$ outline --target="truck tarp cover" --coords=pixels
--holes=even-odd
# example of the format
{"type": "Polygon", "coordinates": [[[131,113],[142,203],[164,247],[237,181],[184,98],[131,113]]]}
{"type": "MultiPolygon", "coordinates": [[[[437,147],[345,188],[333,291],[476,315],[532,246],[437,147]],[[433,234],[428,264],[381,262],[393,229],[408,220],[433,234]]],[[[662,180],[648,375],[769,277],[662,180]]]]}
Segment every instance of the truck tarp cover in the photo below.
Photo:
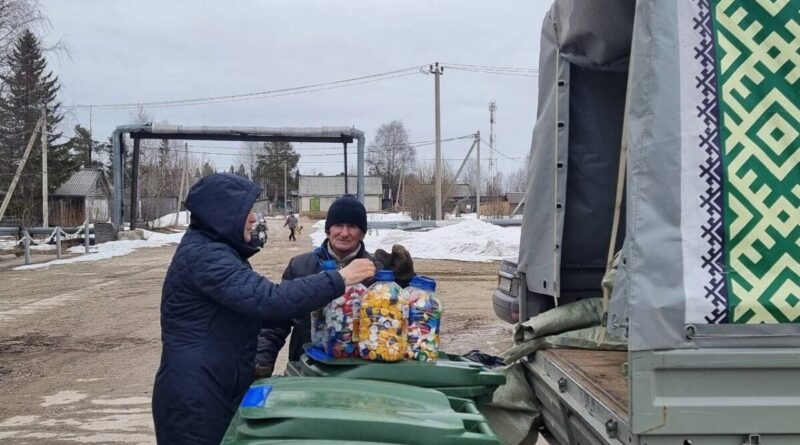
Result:
{"type": "Polygon", "coordinates": [[[538,114],[532,137],[523,230],[521,238],[519,270],[526,273],[526,281],[529,291],[554,296],[559,288],[561,294],[590,291],[580,297],[600,296],[600,281],[604,272],[611,227],[621,137],[631,31],[633,22],[634,0],[569,0],[555,2],[545,18],[541,36],[538,114]]]}
{"type": "Polygon", "coordinates": [[[628,155],[626,236],[612,301],[609,325],[621,334],[629,321],[630,350],[718,347],[800,347],[800,173],[800,28],[798,24],[798,2],[716,1],[649,1],[637,2],[628,90],[627,129],[628,155]]]}
{"type": "Polygon", "coordinates": [[[800,346],[800,210],[800,41],[796,2],[639,0],[634,2],[556,1],[546,17],[541,40],[538,117],[533,133],[519,267],[531,292],[559,296],[571,286],[570,271],[585,269],[599,280],[607,249],[620,140],[614,142],[611,127],[621,129],[625,117],[628,152],[622,258],[609,316],[610,332],[630,337],[630,350],[661,350],[674,348],[800,346]],[[594,91],[581,87],[592,73],[625,70],[625,39],[633,42],[627,66],[627,108],[617,119],[609,90],[619,87],[613,83],[594,91]]]}

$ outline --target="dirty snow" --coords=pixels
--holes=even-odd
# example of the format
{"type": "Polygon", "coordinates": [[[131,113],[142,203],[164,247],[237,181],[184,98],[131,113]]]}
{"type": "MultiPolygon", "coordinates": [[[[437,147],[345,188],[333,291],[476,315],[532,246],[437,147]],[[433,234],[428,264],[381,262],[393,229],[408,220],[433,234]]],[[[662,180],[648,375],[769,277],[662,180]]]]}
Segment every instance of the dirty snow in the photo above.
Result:
{"type": "MultiPolygon", "coordinates": [[[[18,241],[0,241],[0,251],[6,250],[11,251],[18,247],[22,249],[22,243],[18,241]]],[[[54,251],[56,247],[55,244],[30,244],[30,250],[35,251],[54,251]]]]}
{"type": "MultiPolygon", "coordinates": [[[[407,231],[392,229],[370,231],[365,238],[366,249],[371,252],[379,248],[389,251],[393,244],[401,244],[406,247],[414,258],[435,259],[448,259],[466,261],[486,261],[499,260],[511,256],[518,256],[521,227],[502,227],[474,219],[469,219],[428,231],[407,231]]],[[[311,234],[312,243],[318,247],[326,237],[322,229],[311,234]]]]}
{"type": "MultiPolygon", "coordinates": [[[[145,239],[139,240],[127,240],[113,241],[90,247],[90,253],[70,258],[18,267],[13,270],[20,270],[44,268],[54,265],[67,264],[78,262],[95,261],[107,259],[114,257],[126,255],[140,248],[159,247],[170,244],[175,244],[179,243],[183,236],[184,232],[165,234],[147,231],[143,231],[145,239]]],[[[69,253],[83,253],[85,249],[83,246],[76,246],[69,249],[69,253]]]]}
{"type": "Polygon", "coordinates": [[[171,213],[163,216],[157,219],[153,220],[148,223],[150,228],[160,228],[167,227],[175,225],[180,226],[188,226],[190,222],[190,211],[182,211],[177,213],[171,213]],[[177,223],[176,220],[176,215],[177,217],[177,223]]]}

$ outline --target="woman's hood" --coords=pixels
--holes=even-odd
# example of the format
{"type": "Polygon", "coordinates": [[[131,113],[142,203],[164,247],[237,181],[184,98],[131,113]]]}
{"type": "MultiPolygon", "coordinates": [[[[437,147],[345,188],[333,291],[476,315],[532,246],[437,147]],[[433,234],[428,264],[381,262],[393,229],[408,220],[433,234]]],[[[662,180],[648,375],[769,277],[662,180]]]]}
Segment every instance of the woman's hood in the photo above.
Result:
{"type": "Polygon", "coordinates": [[[244,241],[244,228],[246,220],[257,198],[262,193],[262,188],[248,179],[225,173],[219,173],[203,177],[191,187],[186,200],[186,207],[191,213],[191,227],[203,232],[217,241],[223,242],[231,246],[244,256],[249,256],[258,251],[244,241]]]}

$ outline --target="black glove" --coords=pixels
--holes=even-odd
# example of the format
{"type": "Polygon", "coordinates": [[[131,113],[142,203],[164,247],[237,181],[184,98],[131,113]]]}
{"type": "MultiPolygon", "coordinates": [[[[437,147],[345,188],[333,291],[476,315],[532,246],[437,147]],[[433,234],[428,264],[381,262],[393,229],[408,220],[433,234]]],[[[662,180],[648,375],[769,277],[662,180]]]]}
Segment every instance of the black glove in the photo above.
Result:
{"type": "Polygon", "coordinates": [[[400,286],[404,288],[408,286],[411,280],[415,275],[412,258],[406,248],[397,244],[392,247],[391,255],[382,249],[376,250],[375,255],[377,262],[379,262],[383,269],[390,269],[394,272],[395,280],[400,286]]]}
{"type": "Polygon", "coordinates": [[[259,365],[255,365],[254,376],[257,379],[264,378],[268,378],[272,376],[273,371],[274,367],[271,365],[265,366],[259,365]]]}

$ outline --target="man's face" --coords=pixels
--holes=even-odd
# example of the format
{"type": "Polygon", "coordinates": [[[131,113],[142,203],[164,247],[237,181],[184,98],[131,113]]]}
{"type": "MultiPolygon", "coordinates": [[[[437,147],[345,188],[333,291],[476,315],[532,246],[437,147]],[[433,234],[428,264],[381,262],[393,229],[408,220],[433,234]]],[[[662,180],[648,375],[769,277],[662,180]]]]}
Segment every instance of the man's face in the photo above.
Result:
{"type": "Polygon", "coordinates": [[[347,254],[354,252],[359,246],[365,235],[359,227],[351,224],[336,224],[331,226],[328,232],[328,239],[331,246],[334,250],[347,254]]]}
{"type": "Polygon", "coordinates": [[[244,228],[244,239],[245,243],[249,243],[251,239],[251,231],[253,226],[256,222],[256,215],[254,212],[250,212],[247,217],[244,228]]]}

